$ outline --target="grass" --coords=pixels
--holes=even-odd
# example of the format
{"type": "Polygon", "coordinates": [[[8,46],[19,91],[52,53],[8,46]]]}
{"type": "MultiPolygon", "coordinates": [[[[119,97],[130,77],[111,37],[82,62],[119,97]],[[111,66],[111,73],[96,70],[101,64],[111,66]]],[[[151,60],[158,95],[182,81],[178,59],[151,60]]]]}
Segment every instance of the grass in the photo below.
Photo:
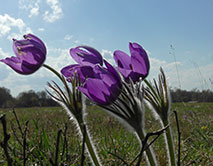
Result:
{"type": "MultiPolygon", "coordinates": [[[[10,111],[4,109],[0,110],[0,114],[6,114],[7,126],[8,124],[7,130],[11,136],[9,140],[9,152],[14,162],[14,165],[23,165],[24,161],[23,152],[23,135],[20,133],[26,130],[26,155],[25,159],[26,165],[54,165],[55,159],[58,159],[58,165],[68,165],[75,166],[80,165],[81,155],[81,140],[78,135],[75,125],[71,122],[63,109],[59,107],[52,108],[17,108],[16,113],[20,123],[21,129],[19,128],[16,120],[14,114],[10,111]],[[56,155],[57,136],[59,129],[62,129],[59,145],[59,151],[57,158],[56,155]],[[25,124],[29,119],[29,124],[25,124]]],[[[181,134],[181,165],[198,165],[207,166],[213,165],[213,103],[176,103],[172,105],[172,109],[177,111],[180,124],[181,134]]],[[[127,130],[116,120],[104,112],[99,108],[95,106],[91,106],[86,109],[88,114],[86,118],[89,130],[91,133],[99,154],[104,166],[112,166],[123,165],[123,163],[116,155],[121,157],[128,162],[132,161],[138,153],[140,149],[137,139],[134,134],[127,130]]],[[[157,155],[160,165],[165,166],[167,162],[163,136],[160,136],[158,140],[153,145],[157,155]]],[[[147,132],[160,129],[160,126],[157,120],[155,120],[149,110],[147,109],[145,127],[147,132]]],[[[171,112],[171,126],[173,130],[173,135],[175,139],[175,143],[177,146],[177,133],[174,114],[171,112]]],[[[0,148],[0,165],[8,165],[2,148],[0,148]]],[[[3,136],[2,125],[0,125],[0,141],[3,141],[3,136]]],[[[87,156],[85,165],[91,165],[91,164],[87,156]]]]}

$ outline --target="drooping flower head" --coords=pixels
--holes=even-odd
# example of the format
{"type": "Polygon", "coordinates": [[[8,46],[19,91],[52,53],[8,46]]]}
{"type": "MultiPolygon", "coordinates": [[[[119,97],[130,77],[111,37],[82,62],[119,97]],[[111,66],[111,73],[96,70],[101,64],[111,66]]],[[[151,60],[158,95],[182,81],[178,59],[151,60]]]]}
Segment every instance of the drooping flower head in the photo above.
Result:
{"type": "Polygon", "coordinates": [[[119,71],[123,76],[126,82],[130,82],[130,78],[134,83],[138,81],[139,81],[140,78],[145,79],[147,76],[148,75],[150,66],[148,56],[145,50],[139,44],[135,43],[129,43],[129,48],[131,56],[131,57],[126,54],[125,52],[118,50],[117,49],[114,53],[114,58],[117,65],[117,68],[119,71]]]}
{"type": "Polygon", "coordinates": [[[121,79],[118,73],[113,66],[110,65],[107,61],[103,60],[103,59],[100,53],[95,49],[91,47],[85,46],[78,46],[78,47],[70,49],[70,53],[72,57],[78,64],[75,64],[64,67],[61,71],[61,72],[66,78],[69,82],[77,75],[79,77],[82,84],[78,89],[85,94],[88,98],[97,103],[107,105],[114,101],[119,94],[120,94],[122,87],[121,79]],[[103,61],[106,67],[103,67],[103,61]]]}
{"type": "Polygon", "coordinates": [[[121,93],[122,87],[121,79],[119,75],[113,66],[112,66],[106,61],[104,61],[106,67],[103,67],[99,65],[93,66],[85,66],[77,65],[75,66],[71,65],[66,67],[61,70],[61,73],[66,77],[68,81],[74,77],[76,75],[78,75],[82,84],[83,85],[77,88],[83,93],[90,99],[98,104],[108,105],[109,104],[116,100],[117,96],[121,93]]]}
{"type": "Polygon", "coordinates": [[[2,62],[6,64],[12,68],[15,71],[20,74],[27,75],[27,74],[31,74],[38,70],[41,67],[45,60],[46,56],[46,48],[43,42],[37,37],[31,34],[26,34],[28,35],[24,35],[24,39],[23,40],[19,40],[13,39],[13,50],[16,56],[14,56],[0,60],[2,62]]]}

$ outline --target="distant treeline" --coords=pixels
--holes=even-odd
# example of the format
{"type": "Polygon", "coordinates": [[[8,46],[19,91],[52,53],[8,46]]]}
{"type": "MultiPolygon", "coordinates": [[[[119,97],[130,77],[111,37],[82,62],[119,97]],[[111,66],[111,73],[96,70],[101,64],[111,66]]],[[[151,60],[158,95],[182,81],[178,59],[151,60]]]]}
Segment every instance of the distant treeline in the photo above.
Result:
{"type": "Polygon", "coordinates": [[[57,106],[58,104],[53,100],[50,97],[47,93],[46,91],[36,92],[32,90],[30,90],[26,92],[22,92],[15,98],[10,94],[10,90],[6,88],[2,87],[0,87],[0,107],[3,108],[20,107],[28,107],[45,106],[57,106]]]}
{"type": "MultiPolygon", "coordinates": [[[[10,90],[6,88],[2,87],[0,87],[0,108],[22,107],[33,107],[40,106],[44,107],[47,106],[58,106],[58,104],[53,100],[51,98],[47,93],[46,91],[34,92],[36,91],[30,90],[26,92],[21,92],[18,96],[14,98],[10,93],[10,90]]],[[[173,102],[213,102],[213,92],[209,90],[205,90],[201,91],[197,90],[197,89],[189,91],[178,89],[172,89],[170,90],[172,101],[173,102]]],[[[91,103],[87,99],[87,104],[91,103]]]]}
{"type": "Polygon", "coordinates": [[[201,91],[196,89],[189,91],[178,89],[172,90],[174,89],[170,90],[171,98],[172,98],[172,102],[213,102],[213,91],[207,90],[203,90],[201,91]]]}

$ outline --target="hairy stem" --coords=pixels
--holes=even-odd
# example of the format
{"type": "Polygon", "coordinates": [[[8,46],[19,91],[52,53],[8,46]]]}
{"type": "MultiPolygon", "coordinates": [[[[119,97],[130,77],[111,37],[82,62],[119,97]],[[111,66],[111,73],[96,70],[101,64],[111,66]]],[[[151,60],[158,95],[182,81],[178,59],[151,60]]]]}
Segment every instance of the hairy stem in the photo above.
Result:
{"type": "Polygon", "coordinates": [[[101,165],[98,159],[97,153],[96,153],[90,137],[86,129],[86,127],[83,123],[83,120],[79,120],[81,121],[78,120],[78,123],[80,128],[81,135],[84,136],[84,140],[88,151],[90,157],[93,162],[94,165],[97,166],[101,166],[101,165]]]}
{"type": "MultiPolygon", "coordinates": [[[[145,152],[146,152],[147,157],[149,162],[151,166],[157,166],[158,164],[157,163],[155,154],[152,152],[151,147],[148,147],[145,152]]],[[[145,145],[143,145],[145,137],[145,135],[143,131],[142,132],[138,132],[138,135],[140,139],[142,145],[140,146],[145,147],[149,146],[148,145],[147,143],[149,142],[146,141],[145,145]]]]}
{"type": "MultiPolygon", "coordinates": [[[[171,166],[176,166],[176,162],[175,155],[174,145],[172,135],[171,127],[170,127],[166,129],[166,134],[165,132],[167,142],[168,150],[169,151],[168,154],[169,159],[170,163],[171,166]]],[[[168,125],[169,124],[168,120],[163,120],[163,123],[164,127],[168,125]]]]}
{"type": "MultiPolygon", "coordinates": [[[[63,92],[57,85],[58,84],[53,84],[58,87],[56,88],[55,88],[52,86],[50,86],[60,97],[59,101],[66,105],[67,109],[74,114],[75,119],[76,119],[80,129],[80,133],[84,138],[86,146],[87,147],[90,158],[95,166],[101,166],[100,161],[99,163],[98,157],[95,151],[95,147],[93,145],[88,133],[86,129],[86,125],[84,128],[84,124],[82,110],[79,110],[83,108],[78,108],[78,104],[76,100],[77,99],[76,97],[75,90],[71,91],[66,82],[66,80],[61,74],[51,67],[45,64],[43,64],[43,68],[44,67],[53,73],[61,80],[64,85],[66,91],[69,97],[68,99],[65,94],[63,92]],[[73,105],[74,105],[74,109],[73,107],[71,108],[68,106],[73,105]],[[79,111],[79,114],[76,114],[76,111],[79,111]],[[70,98],[72,98],[72,100],[70,103],[70,98]],[[71,110],[75,109],[74,110],[74,111],[71,110]]],[[[76,86],[76,84],[73,85],[73,82],[72,85],[72,86],[76,86]]],[[[53,97],[55,96],[50,95],[53,97]]],[[[58,99],[56,98],[55,98],[56,100],[58,99]]],[[[81,102],[83,101],[78,101],[81,102]]]]}

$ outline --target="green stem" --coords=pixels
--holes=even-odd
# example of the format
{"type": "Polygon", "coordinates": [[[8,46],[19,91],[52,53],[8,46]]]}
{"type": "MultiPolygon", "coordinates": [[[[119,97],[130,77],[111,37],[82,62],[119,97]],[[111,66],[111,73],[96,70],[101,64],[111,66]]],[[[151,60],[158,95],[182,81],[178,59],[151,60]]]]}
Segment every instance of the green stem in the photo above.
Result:
{"type": "Polygon", "coordinates": [[[93,161],[94,165],[97,166],[101,166],[101,165],[98,159],[97,154],[94,149],[94,147],[92,143],[91,138],[90,138],[88,133],[86,129],[86,131],[84,131],[84,126],[82,124],[84,123],[78,121],[78,122],[80,129],[81,134],[83,135],[83,132],[85,137],[84,139],[86,144],[86,146],[87,148],[92,161],[93,161]]]}
{"type": "MultiPolygon", "coordinates": [[[[81,135],[85,137],[84,139],[90,156],[95,166],[101,166],[100,162],[99,161],[96,153],[94,149],[94,145],[93,147],[92,142],[88,134],[87,130],[85,131],[84,132],[84,128],[82,116],[78,117],[80,118],[76,117],[76,119],[78,124],[80,128],[81,135]]],[[[56,70],[49,66],[45,64],[43,64],[43,68],[44,67],[51,71],[52,72],[61,80],[65,87],[68,92],[70,93],[70,90],[67,84],[66,85],[66,80],[61,75],[61,74],[56,71],[56,70]]]]}
{"type": "MultiPolygon", "coordinates": [[[[169,126],[166,130],[166,134],[167,144],[169,152],[168,157],[169,157],[171,166],[176,166],[176,164],[175,153],[173,140],[171,128],[169,126]]],[[[168,120],[164,120],[163,123],[164,127],[168,125],[169,124],[168,120]]]]}
{"type": "Polygon", "coordinates": [[[48,65],[44,64],[43,63],[43,67],[47,68],[49,70],[55,74],[62,82],[64,81],[61,75],[54,69],[48,65]]]}
{"type": "MultiPolygon", "coordinates": [[[[145,152],[146,152],[147,157],[151,166],[156,166],[157,164],[156,158],[154,153],[153,155],[153,153],[151,150],[151,147],[148,147],[145,152]]],[[[141,141],[142,144],[144,139],[145,139],[145,135],[143,131],[142,132],[138,132],[138,135],[141,141]]],[[[143,146],[145,145],[140,145],[143,146]]]]}

